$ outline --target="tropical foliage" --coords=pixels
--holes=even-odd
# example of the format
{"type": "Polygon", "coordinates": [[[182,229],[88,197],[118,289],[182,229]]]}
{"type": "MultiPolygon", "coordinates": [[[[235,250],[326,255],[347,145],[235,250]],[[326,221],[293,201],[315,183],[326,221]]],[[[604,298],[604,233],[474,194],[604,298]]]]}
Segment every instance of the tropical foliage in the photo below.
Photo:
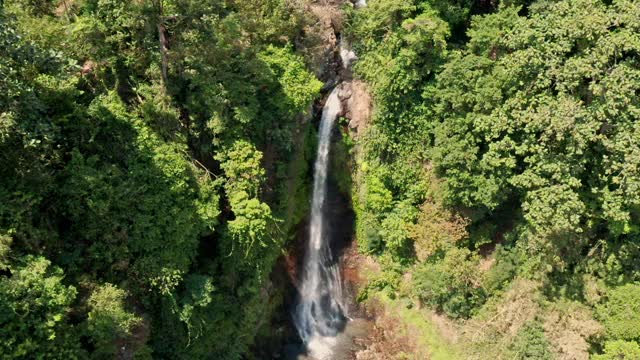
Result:
{"type": "Polygon", "coordinates": [[[513,358],[586,358],[591,353],[605,352],[602,358],[634,355],[639,325],[635,308],[639,270],[634,261],[640,239],[640,165],[639,30],[640,8],[636,2],[591,0],[474,2],[403,0],[371,0],[367,9],[349,12],[347,31],[361,60],[355,66],[356,75],[368,82],[374,99],[374,113],[370,122],[358,130],[356,139],[353,197],[357,218],[356,230],[361,250],[379,257],[383,274],[405,273],[404,280],[384,282],[386,289],[454,318],[467,318],[469,351],[513,358]],[[516,318],[514,306],[522,306],[516,318]]]}
{"type": "MultiPolygon", "coordinates": [[[[324,87],[312,72],[308,36],[310,1],[246,0],[0,0],[0,354],[7,359],[38,358],[249,359],[258,336],[269,329],[273,311],[280,305],[282,289],[272,284],[274,267],[307,211],[314,135],[305,115],[324,87]]],[[[359,295],[361,300],[378,290],[413,307],[427,307],[448,317],[459,327],[469,356],[478,358],[597,359],[639,358],[640,350],[640,44],[640,3],[632,0],[369,0],[367,7],[357,9],[343,2],[344,24],[332,23],[359,55],[352,74],[366,83],[374,103],[372,117],[335,148],[333,162],[349,162],[352,174],[339,174],[339,188],[351,191],[359,250],[376,258],[382,270],[359,295]]]]}
{"type": "Polygon", "coordinates": [[[237,359],[249,351],[258,330],[266,328],[279,297],[268,276],[298,221],[307,204],[288,201],[287,193],[306,193],[307,173],[282,171],[306,145],[293,139],[294,130],[305,138],[309,127],[300,120],[318,94],[321,86],[298,53],[293,42],[307,21],[300,4],[275,0],[245,1],[120,0],[48,1],[9,0],[0,3],[0,212],[0,347],[1,358],[106,358],[237,359]],[[282,190],[267,184],[287,183],[293,187],[282,190]]]}

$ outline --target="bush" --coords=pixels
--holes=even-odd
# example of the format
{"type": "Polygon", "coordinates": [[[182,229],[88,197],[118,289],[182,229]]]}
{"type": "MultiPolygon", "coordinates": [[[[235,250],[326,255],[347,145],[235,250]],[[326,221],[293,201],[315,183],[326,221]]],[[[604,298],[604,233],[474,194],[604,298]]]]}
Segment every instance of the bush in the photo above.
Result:
{"type": "Polygon", "coordinates": [[[597,308],[597,312],[605,327],[607,335],[612,339],[627,340],[640,340],[640,284],[627,284],[627,285],[616,287],[609,291],[608,296],[608,300],[597,308]]]}
{"type": "Polygon", "coordinates": [[[111,284],[107,283],[95,289],[89,299],[89,304],[90,310],[88,314],[88,330],[96,346],[96,353],[106,356],[114,355],[117,350],[115,340],[129,336],[134,327],[140,324],[141,319],[134,314],[129,312],[125,308],[125,302],[126,292],[111,284]]]}
{"type": "Polygon", "coordinates": [[[480,273],[478,269],[478,256],[473,254],[467,249],[453,248],[445,254],[443,259],[430,260],[417,268],[413,275],[415,294],[421,301],[433,307],[438,311],[442,311],[451,317],[456,318],[461,317],[466,318],[470,316],[475,308],[484,303],[485,299],[485,291],[477,285],[480,281],[480,273]]]}
{"type": "Polygon", "coordinates": [[[505,248],[500,245],[497,245],[494,255],[496,262],[487,273],[483,285],[487,292],[493,294],[505,288],[508,284],[516,275],[518,271],[518,267],[521,263],[521,252],[516,248],[505,248]]]}
{"type": "Polygon", "coordinates": [[[640,359],[640,345],[636,342],[631,342],[627,341],[617,340],[618,341],[606,342],[605,347],[604,354],[594,355],[591,360],[609,360],[632,359],[640,359]]]}
{"type": "Polygon", "coordinates": [[[68,313],[77,293],[75,287],[64,285],[64,274],[62,269],[51,265],[51,262],[43,257],[27,256],[18,261],[19,265],[12,267],[8,276],[0,273],[0,340],[0,358],[5,359],[44,358],[51,359],[64,359],[77,358],[79,354],[79,346],[78,335],[68,321],[68,313]]]}
{"type": "Polygon", "coordinates": [[[414,246],[418,259],[423,260],[432,255],[439,250],[445,250],[450,247],[455,245],[468,236],[466,228],[469,223],[467,219],[444,208],[440,205],[432,201],[427,201],[422,206],[418,216],[417,223],[410,228],[411,233],[411,237],[414,241],[414,246]]]}
{"type": "Polygon", "coordinates": [[[550,344],[544,333],[542,326],[536,322],[528,323],[520,329],[510,348],[513,353],[512,359],[522,360],[533,359],[540,360],[553,359],[552,353],[550,349],[550,344]]]}

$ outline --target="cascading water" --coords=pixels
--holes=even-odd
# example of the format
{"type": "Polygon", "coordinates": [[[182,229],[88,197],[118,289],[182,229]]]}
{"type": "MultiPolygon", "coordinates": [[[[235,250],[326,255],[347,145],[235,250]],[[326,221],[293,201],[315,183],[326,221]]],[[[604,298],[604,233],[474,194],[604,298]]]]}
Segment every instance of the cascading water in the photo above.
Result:
{"type": "MultiPolygon", "coordinates": [[[[338,334],[345,328],[347,320],[342,290],[342,285],[338,260],[331,251],[325,217],[325,201],[327,194],[327,179],[332,128],[337,117],[342,111],[342,104],[339,95],[343,84],[339,84],[328,96],[322,112],[319,133],[319,141],[314,171],[314,182],[308,248],[304,261],[299,289],[299,296],[294,315],[294,322],[299,334],[311,356],[316,359],[334,359],[333,349],[336,344],[338,334]]],[[[348,43],[341,38],[339,53],[343,68],[348,69],[353,61],[357,60],[357,56],[350,48],[348,43]]],[[[352,0],[353,5],[357,8],[366,6],[366,0],[352,0]]]]}
{"type": "Polygon", "coordinates": [[[345,308],[343,304],[342,287],[340,273],[337,261],[332,254],[325,226],[326,222],[324,218],[324,206],[327,193],[327,177],[329,161],[330,140],[333,124],[341,111],[342,107],[338,94],[339,88],[335,88],[329,96],[324,106],[321,119],[319,133],[319,141],[314,172],[314,182],[308,248],[305,258],[303,271],[300,286],[300,297],[295,310],[294,321],[300,336],[314,357],[319,358],[326,358],[330,356],[334,338],[346,323],[345,308]]]}
{"type": "Polygon", "coordinates": [[[357,56],[356,56],[354,51],[352,50],[351,49],[349,45],[344,38],[340,38],[340,57],[342,62],[342,66],[346,69],[350,67],[351,63],[356,60],[357,60],[357,56]]]}

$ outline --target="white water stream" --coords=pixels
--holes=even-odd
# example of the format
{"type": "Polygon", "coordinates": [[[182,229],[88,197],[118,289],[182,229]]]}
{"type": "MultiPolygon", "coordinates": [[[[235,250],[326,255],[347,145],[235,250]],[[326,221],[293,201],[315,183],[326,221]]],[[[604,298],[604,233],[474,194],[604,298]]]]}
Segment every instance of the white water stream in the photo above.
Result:
{"type": "MultiPolygon", "coordinates": [[[[305,257],[299,289],[300,294],[294,314],[294,322],[299,334],[312,358],[320,360],[332,360],[336,358],[333,353],[334,349],[339,341],[338,335],[345,329],[347,318],[338,259],[332,254],[324,207],[327,194],[327,180],[332,127],[337,117],[342,111],[342,104],[338,94],[342,85],[338,85],[329,95],[323,108],[318,136],[319,140],[314,172],[314,179],[308,248],[305,257]]],[[[341,38],[339,52],[343,67],[347,68],[358,58],[345,40],[341,38]]],[[[356,0],[354,4],[356,8],[367,6],[366,0],[356,0]]]]}
{"type": "Polygon", "coordinates": [[[351,49],[349,45],[344,38],[341,38],[340,43],[340,55],[342,63],[343,68],[345,68],[345,69],[350,67],[352,62],[358,59],[354,51],[352,50],[351,49]]]}
{"type": "Polygon", "coordinates": [[[314,172],[314,182],[308,248],[305,258],[300,288],[300,298],[295,310],[294,320],[300,336],[310,352],[317,359],[330,358],[336,335],[343,329],[346,321],[340,273],[337,261],[331,253],[324,215],[324,208],[327,191],[327,177],[329,162],[329,154],[333,124],[342,109],[341,101],[338,96],[338,88],[334,88],[324,106],[321,119],[319,133],[319,141],[314,172]]]}

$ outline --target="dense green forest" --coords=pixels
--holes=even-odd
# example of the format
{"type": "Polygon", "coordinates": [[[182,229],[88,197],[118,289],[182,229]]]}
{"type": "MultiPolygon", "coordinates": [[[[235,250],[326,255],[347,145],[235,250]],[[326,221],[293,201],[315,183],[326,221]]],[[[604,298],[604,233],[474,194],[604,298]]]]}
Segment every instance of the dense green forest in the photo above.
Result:
{"type": "Polygon", "coordinates": [[[274,313],[282,311],[283,291],[270,278],[279,258],[291,247],[296,229],[308,213],[315,136],[310,107],[324,93],[311,50],[320,47],[310,3],[338,5],[344,16],[341,32],[358,55],[353,76],[366,83],[373,100],[372,118],[353,132],[344,129],[339,150],[348,149],[349,173],[339,174],[350,191],[356,217],[355,234],[359,250],[382,266],[357,297],[363,301],[380,293],[397,302],[433,309],[458,324],[467,359],[640,359],[640,2],[632,0],[368,0],[368,6],[356,10],[349,2],[297,0],[0,0],[0,359],[235,359],[260,357],[253,348],[257,340],[271,332],[274,313]]]}
{"type": "Polygon", "coordinates": [[[394,299],[406,298],[458,320],[469,358],[540,359],[580,359],[603,352],[596,359],[640,359],[640,173],[640,2],[630,0],[500,1],[379,0],[370,2],[368,8],[348,13],[348,33],[361,60],[355,66],[356,74],[369,83],[375,104],[373,118],[355,148],[353,200],[357,216],[357,239],[361,251],[377,255],[384,269],[369,285],[365,292],[383,288],[394,299]]]}
{"type": "Polygon", "coordinates": [[[246,353],[262,323],[269,322],[270,307],[277,306],[277,291],[268,289],[268,277],[294,226],[306,212],[307,160],[311,152],[293,137],[310,133],[303,116],[323,85],[308,70],[292,45],[307,20],[301,8],[281,1],[115,0],[55,1],[5,1],[0,14],[0,249],[0,355],[3,359],[34,358],[163,358],[168,359],[237,358],[246,353]]]}

